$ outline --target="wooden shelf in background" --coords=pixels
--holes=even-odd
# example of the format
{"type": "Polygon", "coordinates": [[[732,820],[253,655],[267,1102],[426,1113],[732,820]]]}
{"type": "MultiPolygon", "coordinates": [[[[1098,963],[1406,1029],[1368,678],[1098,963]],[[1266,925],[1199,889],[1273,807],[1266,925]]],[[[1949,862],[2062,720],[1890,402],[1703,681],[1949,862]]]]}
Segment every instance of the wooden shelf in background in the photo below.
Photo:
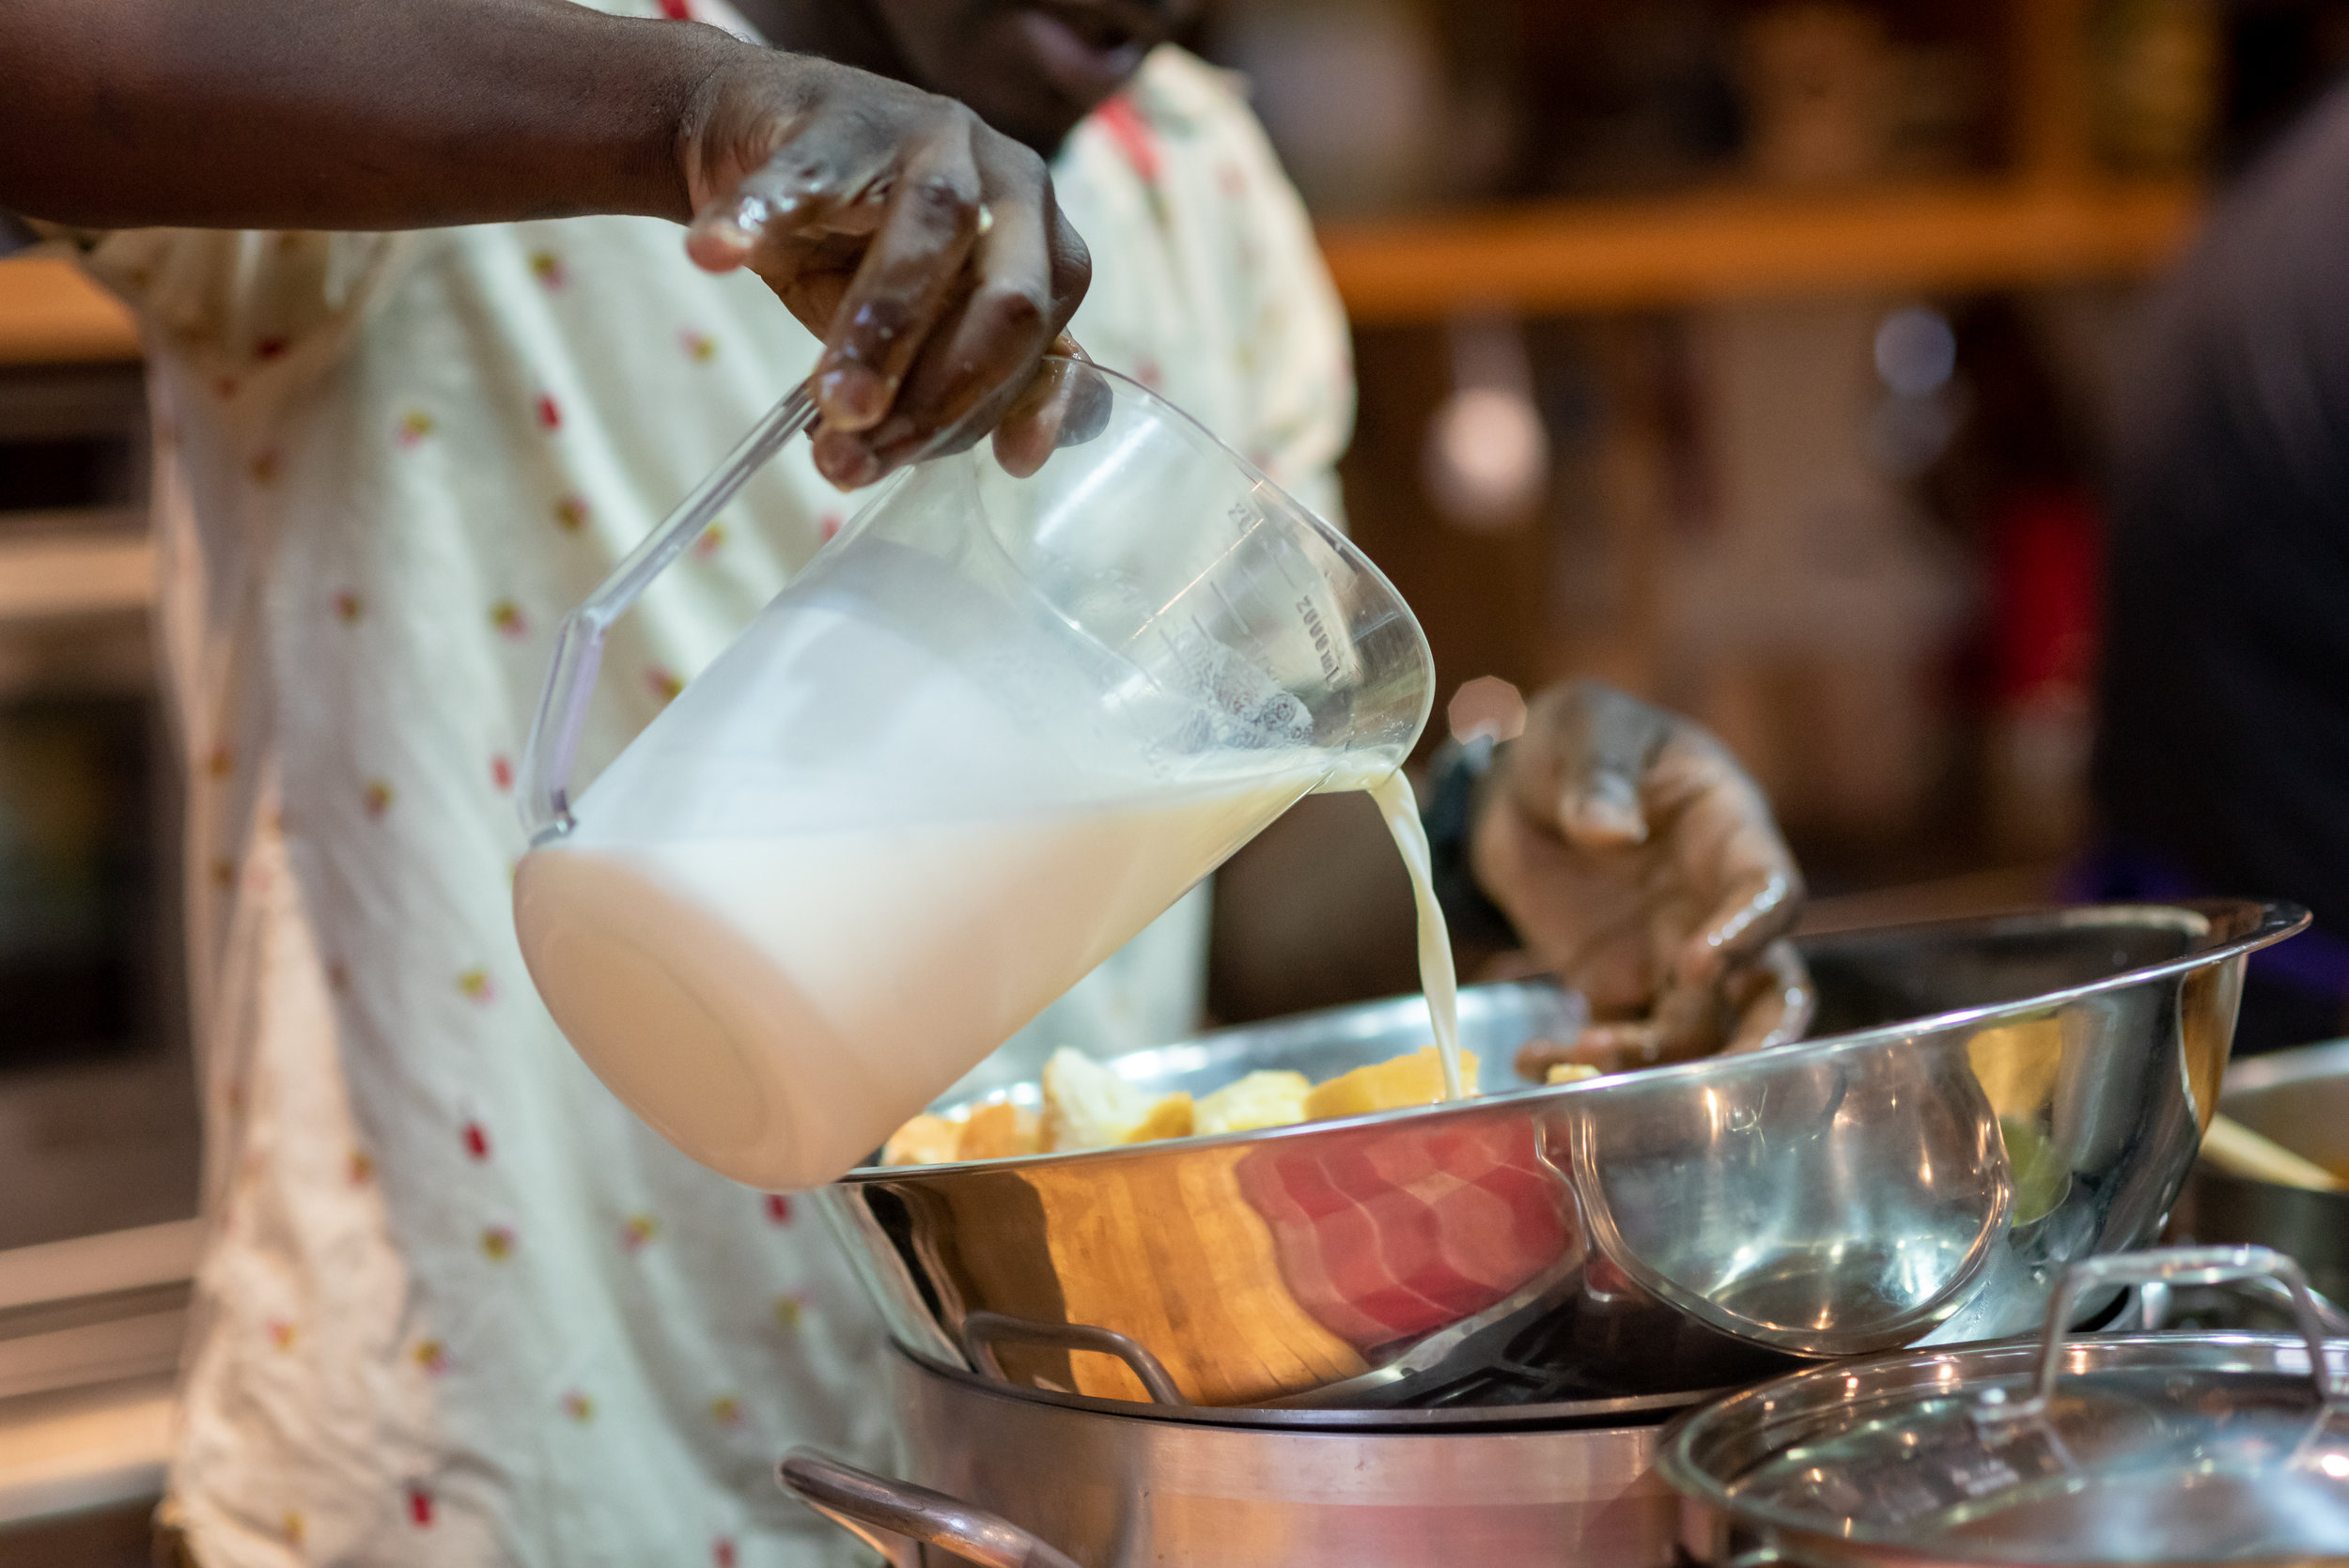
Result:
{"type": "Polygon", "coordinates": [[[54,256],[35,255],[0,261],[0,365],[78,364],[136,360],[142,353],[131,313],[66,260],[54,256]]]}
{"type": "MultiPolygon", "coordinates": [[[[1646,308],[1749,298],[2020,287],[2150,274],[2174,256],[2201,212],[2201,190],[2189,182],[2092,185],[1951,184],[1821,196],[1735,190],[1644,200],[1571,202],[1324,225],[1320,239],[1333,276],[1354,319],[1366,324],[1439,318],[1480,306],[1565,313],[1646,308]]],[[[0,365],[134,360],[140,349],[130,315],[63,259],[36,256],[0,262],[0,365]]]]}
{"type": "MultiPolygon", "coordinates": [[[[143,532],[144,519],[134,512],[93,515],[116,527],[107,535],[86,536],[64,535],[0,540],[0,626],[20,621],[139,611],[149,608],[155,596],[156,562],[152,544],[143,532]],[[141,526],[141,532],[124,532],[130,526],[141,526]]],[[[0,1289],[5,1289],[6,1270],[0,1267],[0,1289]]]]}
{"type": "Polygon", "coordinates": [[[1751,298],[1978,289],[2146,275],[2165,266],[2191,234],[2202,209],[2201,188],[2185,181],[2084,185],[1969,183],[1896,188],[1835,195],[1742,191],[1703,193],[1662,199],[1574,202],[1324,225],[1319,237],[1333,277],[1354,320],[1368,324],[1434,319],[1480,307],[1558,314],[1659,307],[1751,298]]]}

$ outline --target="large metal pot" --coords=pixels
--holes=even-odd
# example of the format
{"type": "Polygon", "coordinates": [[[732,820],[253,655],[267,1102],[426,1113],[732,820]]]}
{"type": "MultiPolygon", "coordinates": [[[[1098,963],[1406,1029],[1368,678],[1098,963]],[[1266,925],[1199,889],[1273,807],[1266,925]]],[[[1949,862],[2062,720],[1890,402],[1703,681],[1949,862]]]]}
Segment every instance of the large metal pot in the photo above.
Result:
{"type": "MultiPolygon", "coordinates": [[[[1671,1392],[1746,1382],[1808,1358],[2020,1332],[2041,1322],[2053,1271],[2072,1258],[2139,1245],[2156,1233],[2190,1164],[2229,1055],[2244,956],[2306,922],[2293,905],[2213,901],[2085,908],[1826,936],[1802,944],[1820,988],[1823,1038],[1768,1051],[1401,1112],[1219,1138],[971,1164],[859,1171],[818,1195],[902,1347],[943,1364],[996,1365],[1009,1381],[1099,1398],[1147,1399],[1141,1365],[1193,1405],[1436,1405],[1671,1392]]],[[[1253,1067],[1294,1066],[1320,1078],[1419,1041],[1414,999],[1140,1053],[1113,1063],[1129,1079],[1163,1089],[1209,1090],[1253,1067]]],[[[1517,1040],[1542,1030],[1531,993],[1521,987],[1470,993],[1487,1091],[1504,1090],[1517,1040]]]]}
{"type": "MultiPolygon", "coordinates": [[[[2218,1171],[2206,1159],[2196,1166],[2178,1217],[2180,1229],[2199,1242],[2259,1243],[2282,1250],[2300,1264],[2314,1287],[2336,1303],[2349,1304],[2349,1192],[2326,1192],[2285,1186],[2218,1171]]],[[[2335,1172],[2349,1172],[2349,1040],[2254,1057],[2235,1063],[2228,1073],[2219,1107],[2229,1116],[2291,1150],[2335,1172]]]]}
{"type": "Polygon", "coordinates": [[[782,1465],[784,1485],[874,1545],[897,1568],[967,1561],[1013,1568],[1132,1568],[1169,1562],[1231,1568],[1420,1568],[1444,1562],[1506,1564],[1511,1568],[1656,1568],[1672,1561],[1676,1502],[1650,1469],[1662,1414],[1637,1424],[1504,1430],[1244,1427],[1069,1406],[901,1356],[892,1358],[891,1394],[899,1419],[905,1482],[859,1470],[801,1449],[782,1465]],[[924,1557],[915,1542],[942,1549],[924,1557]]]}

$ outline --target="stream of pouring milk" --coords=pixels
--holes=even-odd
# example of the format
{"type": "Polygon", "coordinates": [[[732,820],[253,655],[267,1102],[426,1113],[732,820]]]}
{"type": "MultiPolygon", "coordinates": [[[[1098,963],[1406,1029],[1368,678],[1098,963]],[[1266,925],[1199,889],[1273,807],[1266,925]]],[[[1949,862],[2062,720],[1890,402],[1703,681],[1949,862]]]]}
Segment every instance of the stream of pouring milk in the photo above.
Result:
{"type": "Polygon", "coordinates": [[[1458,1099],[1464,1094],[1457,1025],[1456,975],[1445,920],[1432,882],[1432,852],[1410,784],[1399,768],[1369,788],[1405,863],[1414,892],[1421,979],[1442,1070],[1445,1098],[1458,1099]]]}

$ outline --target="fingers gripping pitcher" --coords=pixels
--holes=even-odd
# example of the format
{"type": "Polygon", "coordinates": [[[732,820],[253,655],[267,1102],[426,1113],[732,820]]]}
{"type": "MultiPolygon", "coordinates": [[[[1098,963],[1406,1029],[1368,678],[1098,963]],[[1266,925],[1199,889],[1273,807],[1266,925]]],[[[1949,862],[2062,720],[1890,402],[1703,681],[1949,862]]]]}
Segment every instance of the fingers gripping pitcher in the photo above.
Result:
{"type": "Polygon", "coordinates": [[[892,481],[573,803],[568,784],[606,628],[809,417],[804,394],[786,399],[564,626],[525,758],[524,811],[533,844],[515,878],[517,933],[534,982],[568,1038],[613,1092],[686,1154],[740,1181],[773,1189],[820,1185],[848,1169],[1306,792],[1367,785],[1393,774],[1426,722],[1434,675],[1425,638],[1396,593],[1357,550],[1172,407],[1131,381],[1079,361],[1048,360],[1058,443],[1036,472],[1018,478],[985,443],[913,466],[892,481]]]}

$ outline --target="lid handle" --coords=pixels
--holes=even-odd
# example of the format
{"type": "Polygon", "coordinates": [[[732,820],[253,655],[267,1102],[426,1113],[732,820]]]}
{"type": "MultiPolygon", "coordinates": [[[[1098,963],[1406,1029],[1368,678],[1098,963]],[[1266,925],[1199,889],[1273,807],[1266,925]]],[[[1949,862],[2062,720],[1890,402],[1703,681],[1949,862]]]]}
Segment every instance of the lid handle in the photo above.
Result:
{"type": "Polygon", "coordinates": [[[2291,1299],[2295,1324],[2309,1349],[2311,1377],[2326,1410],[2349,1402],[2349,1389],[2335,1384],[2326,1360],[2325,1317],[2300,1266],[2287,1256],[2264,1246],[2172,1248],[2084,1259],[2065,1267],[2052,1295],[2032,1397],[2011,1405],[2003,1404],[2003,1390],[1988,1390],[1980,1416],[1984,1421],[2019,1421],[2045,1416],[2062,1369],[2069,1325],[2078,1299],[2093,1291],[2126,1285],[2207,1285],[2253,1280],[2279,1286],[2291,1299]]]}
{"type": "Polygon", "coordinates": [[[525,831],[533,842],[570,830],[569,782],[608,629],[656,577],[678,557],[747,482],[786,442],[812,424],[817,410],[811,385],[803,382],[765,415],[707,477],[618,564],[609,577],[559,624],[549,673],[523,754],[519,802],[525,831]]]}

